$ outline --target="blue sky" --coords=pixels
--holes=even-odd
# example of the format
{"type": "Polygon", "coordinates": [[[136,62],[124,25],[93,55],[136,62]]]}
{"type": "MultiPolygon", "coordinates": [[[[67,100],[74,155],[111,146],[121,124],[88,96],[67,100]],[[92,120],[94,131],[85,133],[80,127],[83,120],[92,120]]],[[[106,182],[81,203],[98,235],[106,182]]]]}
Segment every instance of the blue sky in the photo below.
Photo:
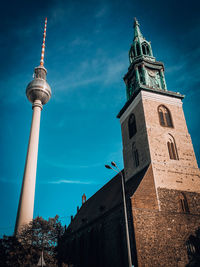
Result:
{"type": "Polygon", "coordinates": [[[26,98],[25,91],[27,84],[31,81],[34,68],[39,65],[45,16],[48,18],[45,57],[45,66],[48,71],[47,78],[52,90],[52,98],[42,111],[41,122],[37,174],[34,216],[40,215],[46,218],[59,215],[63,223],[68,224],[70,216],[75,214],[77,206],[81,204],[81,197],[84,192],[89,197],[114,176],[112,172],[104,168],[104,164],[113,160],[118,163],[119,167],[123,169],[121,135],[120,124],[116,116],[126,100],[123,77],[129,67],[128,56],[128,51],[133,38],[133,18],[138,17],[143,35],[151,42],[155,58],[164,62],[166,81],[169,90],[178,91],[186,95],[184,102],[184,109],[189,131],[191,135],[198,162],[200,162],[199,120],[200,110],[199,99],[200,91],[199,64],[200,54],[199,37],[200,27],[199,6],[198,1],[169,1],[93,0],[75,1],[8,1],[2,5],[1,11],[0,40],[1,67],[0,78],[0,104],[1,112],[0,121],[1,125],[0,140],[1,153],[0,170],[0,208],[1,212],[0,231],[1,235],[13,233],[23,173],[30,128],[32,112],[31,105],[26,98]]]}

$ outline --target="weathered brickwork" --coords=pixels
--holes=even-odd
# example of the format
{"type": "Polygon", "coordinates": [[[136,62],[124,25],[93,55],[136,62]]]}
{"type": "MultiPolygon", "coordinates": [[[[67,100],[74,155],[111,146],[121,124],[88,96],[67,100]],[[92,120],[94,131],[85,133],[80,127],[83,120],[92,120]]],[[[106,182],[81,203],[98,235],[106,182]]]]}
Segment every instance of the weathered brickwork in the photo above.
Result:
{"type": "Polygon", "coordinates": [[[183,112],[181,100],[173,98],[169,96],[156,96],[156,94],[148,92],[143,92],[142,95],[145,120],[145,126],[147,129],[148,140],[151,157],[151,161],[153,165],[154,178],[156,187],[166,187],[172,189],[176,189],[185,191],[198,192],[200,193],[200,174],[196,160],[190,135],[189,135],[183,112]],[[158,108],[161,104],[166,106],[170,111],[173,123],[173,128],[169,127],[161,127],[158,115],[158,108]],[[176,144],[179,160],[174,160],[170,159],[167,144],[170,135],[173,136],[176,144]]]}
{"type": "Polygon", "coordinates": [[[163,188],[158,188],[158,194],[160,203],[160,207],[162,211],[168,211],[180,213],[184,213],[184,212],[181,205],[181,194],[183,193],[186,199],[188,206],[188,213],[195,215],[200,215],[200,194],[194,192],[182,191],[174,190],[163,188]]]}
{"type": "Polygon", "coordinates": [[[141,209],[135,209],[134,206],[132,210],[133,214],[133,218],[135,233],[137,252],[138,262],[138,266],[145,267],[157,267],[161,266],[174,267],[179,266],[184,267],[188,262],[187,252],[185,243],[190,235],[193,234],[200,224],[200,216],[191,214],[183,214],[171,212],[166,212],[149,210],[141,209]]]}
{"type": "Polygon", "coordinates": [[[158,210],[158,204],[156,192],[153,175],[152,166],[150,165],[148,169],[139,186],[134,194],[131,199],[132,207],[140,209],[154,209],[158,210]]]}
{"type": "Polygon", "coordinates": [[[141,97],[139,93],[137,102],[128,112],[124,120],[121,125],[122,136],[123,148],[123,157],[124,163],[125,177],[126,181],[131,178],[134,174],[138,172],[150,163],[150,154],[148,141],[147,136],[147,131],[145,125],[145,120],[143,107],[141,97]],[[131,138],[129,138],[128,123],[129,118],[132,113],[135,115],[137,130],[136,134],[131,138]],[[135,143],[138,150],[139,160],[139,166],[135,167],[134,163],[132,147],[134,142],[135,143]]]}
{"type": "MultiPolygon", "coordinates": [[[[194,233],[200,225],[200,175],[195,156],[190,136],[188,132],[182,108],[182,103],[180,99],[176,99],[170,96],[161,96],[151,92],[145,92],[141,91],[140,100],[136,99],[137,105],[132,104],[133,108],[126,112],[126,116],[121,120],[122,126],[123,138],[127,138],[123,142],[130,150],[131,141],[128,136],[128,118],[133,111],[139,121],[140,125],[138,134],[144,137],[140,143],[136,134],[133,139],[136,143],[138,150],[143,152],[144,147],[149,154],[150,165],[141,182],[131,198],[133,221],[138,261],[138,266],[150,266],[154,267],[161,266],[184,266],[188,263],[188,259],[186,247],[186,242],[189,236],[194,233]],[[165,105],[170,112],[172,119],[173,127],[164,127],[160,125],[158,110],[159,105],[165,105]],[[174,138],[177,150],[178,156],[177,160],[170,159],[167,143],[171,135],[174,138]],[[136,112],[139,108],[140,112],[136,112]]],[[[130,164],[125,164],[131,160],[126,148],[124,156],[124,165],[129,167],[129,174],[137,172],[130,164]]]]}

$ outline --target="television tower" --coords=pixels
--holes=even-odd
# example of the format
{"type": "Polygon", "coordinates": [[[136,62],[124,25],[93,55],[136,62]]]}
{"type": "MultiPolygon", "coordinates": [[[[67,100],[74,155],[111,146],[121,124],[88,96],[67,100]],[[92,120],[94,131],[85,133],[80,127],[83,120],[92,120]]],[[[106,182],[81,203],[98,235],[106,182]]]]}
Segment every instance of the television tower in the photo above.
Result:
{"type": "Polygon", "coordinates": [[[43,105],[47,103],[51,96],[51,89],[46,80],[47,71],[44,66],[44,59],[45,43],[46,33],[47,19],[46,17],[43,38],[41,57],[40,64],[34,71],[34,78],[28,85],[26,89],[26,95],[28,99],[32,104],[33,113],[30,134],[28,147],[25,166],[20,198],[19,202],[17,215],[15,227],[15,235],[20,231],[21,227],[29,223],[33,218],[34,203],[35,189],[36,176],[37,162],[38,148],[39,136],[40,120],[41,112],[43,105]]]}

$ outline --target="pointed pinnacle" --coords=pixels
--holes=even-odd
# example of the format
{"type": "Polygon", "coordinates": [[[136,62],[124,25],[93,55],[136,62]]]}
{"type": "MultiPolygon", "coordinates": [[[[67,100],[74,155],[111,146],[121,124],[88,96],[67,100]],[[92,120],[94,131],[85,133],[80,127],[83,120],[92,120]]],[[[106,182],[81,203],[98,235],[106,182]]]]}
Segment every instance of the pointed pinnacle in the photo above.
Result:
{"type": "Polygon", "coordinates": [[[134,19],[134,23],[133,27],[137,26],[136,25],[140,26],[138,21],[136,17],[134,19]]]}
{"type": "Polygon", "coordinates": [[[135,17],[134,19],[134,40],[137,36],[139,38],[143,38],[142,34],[139,27],[140,26],[138,21],[135,17]]]}

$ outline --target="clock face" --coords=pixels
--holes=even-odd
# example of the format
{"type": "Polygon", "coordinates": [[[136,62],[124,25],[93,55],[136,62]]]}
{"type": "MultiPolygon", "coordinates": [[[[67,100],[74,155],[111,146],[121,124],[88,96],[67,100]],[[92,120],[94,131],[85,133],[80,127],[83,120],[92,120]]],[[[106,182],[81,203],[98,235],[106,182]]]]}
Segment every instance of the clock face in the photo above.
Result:
{"type": "Polygon", "coordinates": [[[155,77],[156,75],[156,73],[154,71],[150,70],[149,69],[148,73],[150,77],[155,77]]]}
{"type": "Polygon", "coordinates": [[[148,76],[148,85],[151,87],[155,88],[159,88],[161,87],[160,82],[160,78],[159,71],[155,70],[147,70],[148,76]]]}

